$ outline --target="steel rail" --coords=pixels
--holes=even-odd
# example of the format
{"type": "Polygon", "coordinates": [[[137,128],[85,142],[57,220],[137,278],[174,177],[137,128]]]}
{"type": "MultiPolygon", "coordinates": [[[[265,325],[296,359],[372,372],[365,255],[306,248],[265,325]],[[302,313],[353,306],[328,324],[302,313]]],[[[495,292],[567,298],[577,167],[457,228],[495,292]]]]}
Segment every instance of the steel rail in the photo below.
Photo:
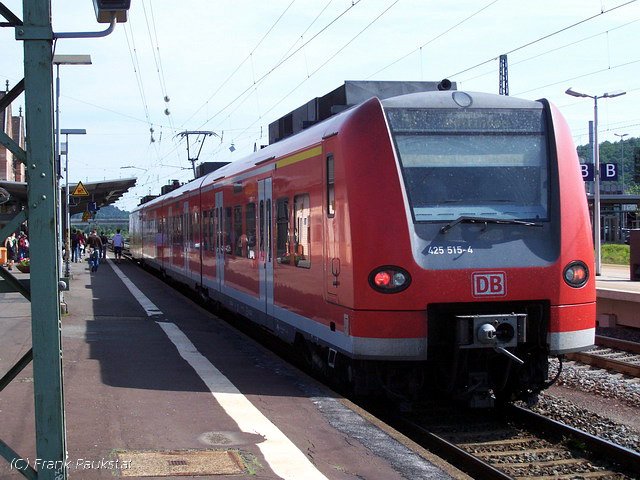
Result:
{"type": "Polygon", "coordinates": [[[605,347],[618,349],[633,353],[640,354],[640,343],[620,339],[611,337],[596,335],[595,340],[596,345],[605,347]]]}
{"type": "Polygon", "coordinates": [[[566,354],[566,359],[590,365],[595,367],[620,373],[634,377],[640,377],[640,365],[629,363],[622,361],[605,357],[594,353],[583,352],[566,354]]]}
{"type": "MultiPolygon", "coordinates": [[[[640,364],[628,362],[621,359],[612,358],[608,355],[589,351],[584,351],[567,354],[566,359],[590,365],[594,367],[608,370],[634,377],[640,377],[640,364]]],[[[602,347],[614,349],[633,354],[640,355],[640,344],[637,343],[610,337],[596,336],[596,345],[602,347]]]]}
{"type": "Polygon", "coordinates": [[[449,441],[408,419],[400,417],[394,419],[395,427],[402,426],[403,433],[411,435],[412,439],[419,442],[423,446],[434,453],[470,475],[477,480],[512,480],[513,477],[495,468],[482,459],[471,454],[449,441]]]}
{"type": "Polygon", "coordinates": [[[590,450],[606,460],[617,463],[630,472],[640,476],[640,453],[634,451],[570,426],[536,413],[524,408],[513,405],[509,405],[505,411],[510,417],[522,423],[529,429],[533,430],[546,434],[550,433],[559,436],[569,436],[585,444],[590,450]]]}

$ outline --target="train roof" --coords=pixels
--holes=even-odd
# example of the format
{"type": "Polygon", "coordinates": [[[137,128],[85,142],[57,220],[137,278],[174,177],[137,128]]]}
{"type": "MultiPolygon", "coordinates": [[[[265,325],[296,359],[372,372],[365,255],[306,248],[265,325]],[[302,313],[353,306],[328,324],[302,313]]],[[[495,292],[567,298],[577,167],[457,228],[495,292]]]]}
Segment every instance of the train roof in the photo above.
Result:
{"type": "MultiPolygon", "coordinates": [[[[174,190],[136,207],[133,211],[159,204],[170,199],[197,191],[205,185],[211,185],[257,166],[258,164],[290,154],[321,141],[324,136],[338,131],[339,127],[361,103],[351,107],[344,111],[321,121],[298,133],[283,139],[249,155],[234,161],[202,177],[197,178],[185,184],[174,190]]],[[[405,94],[378,101],[386,108],[539,108],[543,108],[541,102],[494,94],[479,92],[469,92],[457,90],[431,91],[405,94]]]]}
{"type": "Polygon", "coordinates": [[[470,92],[459,90],[453,91],[423,92],[403,95],[382,100],[383,107],[388,108],[477,108],[542,108],[540,101],[535,101],[502,95],[493,94],[481,92],[470,92]]]}
{"type": "Polygon", "coordinates": [[[320,122],[297,134],[265,147],[247,156],[234,161],[202,177],[197,178],[171,191],[135,208],[134,212],[138,210],[159,204],[165,201],[197,190],[206,185],[211,185],[242,172],[253,168],[258,164],[290,154],[314,144],[320,142],[325,135],[335,132],[340,125],[357,105],[349,109],[320,122]]]}

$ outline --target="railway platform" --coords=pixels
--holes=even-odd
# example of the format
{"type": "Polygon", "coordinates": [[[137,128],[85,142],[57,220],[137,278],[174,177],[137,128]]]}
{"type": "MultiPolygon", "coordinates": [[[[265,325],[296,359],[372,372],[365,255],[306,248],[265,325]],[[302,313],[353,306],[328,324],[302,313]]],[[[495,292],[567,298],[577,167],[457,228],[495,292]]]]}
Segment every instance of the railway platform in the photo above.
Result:
{"type": "Polygon", "coordinates": [[[597,304],[597,315],[598,325],[602,327],[611,327],[620,326],[625,327],[640,328],[640,282],[630,280],[630,266],[605,264],[601,266],[601,275],[596,278],[597,304]]]}
{"type": "MultiPolygon", "coordinates": [[[[64,381],[69,478],[87,479],[116,478],[182,478],[186,476],[227,479],[335,479],[468,478],[439,459],[368,415],[346,400],[290,366],[270,352],[130,262],[115,264],[111,259],[95,273],[90,273],[86,262],[72,264],[71,288],[64,296],[70,312],[62,317],[64,381]]],[[[11,465],[0,461],[0,479],[24,478],[17,470],[26,465],[46,469],[45,459],[35,458],[32,374],[29,366],[3,391],[0,400],[1,438],[24,458],[11,465]]],[[[30,347],[30,305],[17,294],[0,294],[2,334],[0,338],[0,367],[4,371],[30,347]]]]}

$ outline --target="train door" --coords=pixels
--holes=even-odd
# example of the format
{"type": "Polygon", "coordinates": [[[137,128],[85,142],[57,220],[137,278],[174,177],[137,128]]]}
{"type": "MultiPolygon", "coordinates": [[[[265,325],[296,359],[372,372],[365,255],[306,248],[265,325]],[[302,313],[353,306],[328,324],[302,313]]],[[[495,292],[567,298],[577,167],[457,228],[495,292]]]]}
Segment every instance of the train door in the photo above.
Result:
{"type": "Polygon", "coordinates": [[[258,222],[259,228],[258,237],[258,260],[260,293],[260,300],[267,315],[273,315],[274,297],[274,287],[273,278],[274,274],[272,252],[272,178],[263,179],[258,181],[258,196],[259,200],[258,215],[258,222]]]}
{"type": "Polygon", "coordinates": [[[163,260],[166,263],[163,265],[165,269],[170,269],[173,263],[174,247],[174,243],[175,233],[174,228],[173,206],[168,206],[167,225],[166,233],[167,232],[166,240],[165,257],[163,260]]]}
{"type": "Polygon", "coordinates": [[[221,191],[215,193],[215,216],[214,223],[215,221],[216,242],[215,250],[216,254],[216,273],[217,289],[221,291],[224,280],[224,263],[225,249],[226,247],[224,239],[223,204],[223,192],[221,191]]]}
{"type": "Polygon", "coordinates": [[[189,261],[192,239],[191,218],[189,207],[189,202],[185,201],[183,205],[182,225],[183,229],[182,256],[182,267],[187,275],[189,271],[189,261]]]}
{"type": "Polygon", "coordinates": [[[334,154],[328,149],[328,145],[325,145],[324,155],[325,165],[325,213],[324,217],[325,229],[325,241],[324,250],[325,264],[324,268],[325,274],[325,289],[327,301],[334,303],[339,303],[338,296],[340,282],[341,264],[339,252],[339,232],[340,225],[337,216],[335,198],[335,165],[334,154]]]}

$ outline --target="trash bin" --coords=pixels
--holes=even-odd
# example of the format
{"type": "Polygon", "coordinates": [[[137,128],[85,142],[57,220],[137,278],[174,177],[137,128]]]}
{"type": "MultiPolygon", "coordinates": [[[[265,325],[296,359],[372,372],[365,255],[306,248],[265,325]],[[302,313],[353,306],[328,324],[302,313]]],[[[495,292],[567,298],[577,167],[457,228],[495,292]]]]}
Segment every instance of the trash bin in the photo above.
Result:
{"type": "Polygon", "coordinates": [[[630,249],[630,280],[635,281],[640,281],[640,229],[635,229],[630,231],[629,241],[630,249]]]}
{"type": "Polygon", "coordinates": [[[7,261],[7,251],[6,247],[0,247],[0,265],[4,265],[7,261]]]}

